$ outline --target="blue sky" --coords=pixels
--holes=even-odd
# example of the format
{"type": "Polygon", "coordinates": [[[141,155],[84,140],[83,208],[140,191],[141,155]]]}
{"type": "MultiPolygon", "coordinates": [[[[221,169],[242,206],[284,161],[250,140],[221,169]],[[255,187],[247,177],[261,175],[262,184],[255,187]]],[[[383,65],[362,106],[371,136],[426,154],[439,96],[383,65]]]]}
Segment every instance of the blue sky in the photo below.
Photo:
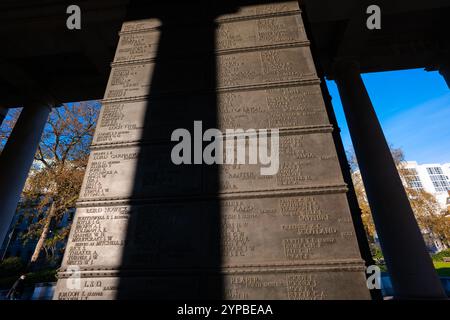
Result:
{"type": "MultiPolygon", "coordinates": [[[[442,76],[437,72],[427,72],[422,69],[364,74],[363,79],[368,91],[388,142],[396,148],[400,148],[404,151],[406,160],[417,161],[421,164],[426,163],[441,163],[450,162],[450,92],[442,76]]],[[[335,81],[327,81],[338,123],[342,131],[341,135],[346,149],[351,149],[351,141],[335,81]]]]}

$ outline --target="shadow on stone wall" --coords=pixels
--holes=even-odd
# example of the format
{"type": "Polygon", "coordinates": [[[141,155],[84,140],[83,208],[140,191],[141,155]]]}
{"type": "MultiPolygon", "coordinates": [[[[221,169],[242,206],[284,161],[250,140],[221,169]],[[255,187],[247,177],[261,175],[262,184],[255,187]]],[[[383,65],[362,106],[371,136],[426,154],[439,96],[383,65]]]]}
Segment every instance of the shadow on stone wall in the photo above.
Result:
{"type": "Polygon", "coordinates": [[[117,299],[145,298],[150,299],[220,299],[223,295],[223,286],[221,274],[221,213],[217,196],[220,181],[217,167],[203,164],[183,165],[174,165],[171,160],[171,150],[176,142],[170,142],[172,132],[178,128],[184,128],[191,132],[193,139],[194,121],[203,121],[203,132],[209,128],[218,128],[217,119],[215,29],[215,16],[226,12],[219,8],[212,8],[210,3],[195,2],[159,5],[146,5],[136,4],[130,7],[127,21],[154,17],[161,21],[160,35],[148,100],[143,137],[135,178],[135,186],[132,196],[132,207],[123,258],[120,284],[117,299]]]}

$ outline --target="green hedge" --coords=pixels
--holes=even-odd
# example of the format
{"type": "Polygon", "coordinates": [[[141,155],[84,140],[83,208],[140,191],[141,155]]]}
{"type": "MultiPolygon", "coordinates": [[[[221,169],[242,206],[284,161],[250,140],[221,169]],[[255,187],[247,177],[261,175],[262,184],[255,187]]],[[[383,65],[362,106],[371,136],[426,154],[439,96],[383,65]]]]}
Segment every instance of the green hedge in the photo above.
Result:
{"type": "Polygon", "coordinates": [[[25,280],[26,285],[29,285],[37,283],[46,282],[54,282],[57,280],[56,275],[57,272],[56,269],[46,269],[48,270],[43,270],[35,272],[29,273],[27,275],[26,282],[25,280]]]}
{"type": "MultiPolygon", "coordinates": [[[[49,270],[42,270],[37,272],[27,273],[25,283],[26,286],[31,286],[36,283],[49,282],[56,282],[56,270],[51,269],[49,270]]],[[[20,277],[20,273],[18,275],[0,278],[0,289],[10,289],[15,282],[20,277]]]]}
{"type": "MultiPolygon", "coordinates": [[[[11,257],[4,260],[0,263],[0,289],[9,289],[20,276],[22,274],[26,271],[26,267],[23,263],[20,258],[15,257],[11,257]]],[[[56,282],[56,269],[45,269],[40,271],[30,272],[26,273],[26,278],[25,285],[29,286],[36,283],[47,282],[56,282]]]]}
{"type": "Polygon", "coordinates": [[[10,257],[0,262],[0,278],[2,278],[14,276],[19,274],[25,270],[25,266],[22,261],[19,257],[10,257]]]}
{"type": "Polygon", "coordinates": [[[446,257],[450,257],[450,249],[446,249],[448,250],[444,250],[438,253],[433,255],[432,257],[433,261],[439,262],[443,262],[443,258],[446,257]]]}

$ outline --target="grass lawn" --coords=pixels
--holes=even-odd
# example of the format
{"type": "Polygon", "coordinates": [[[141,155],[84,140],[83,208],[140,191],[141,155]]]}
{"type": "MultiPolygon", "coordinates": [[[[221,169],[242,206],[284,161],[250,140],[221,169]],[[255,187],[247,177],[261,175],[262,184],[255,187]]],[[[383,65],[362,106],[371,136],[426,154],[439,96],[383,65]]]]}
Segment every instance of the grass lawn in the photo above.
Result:
{"type": "Polygon", "coordinates": [[[450,277],[450,262],[443,262],[433,261],[435,268],[440,276],[449,277],[450,277]]]}

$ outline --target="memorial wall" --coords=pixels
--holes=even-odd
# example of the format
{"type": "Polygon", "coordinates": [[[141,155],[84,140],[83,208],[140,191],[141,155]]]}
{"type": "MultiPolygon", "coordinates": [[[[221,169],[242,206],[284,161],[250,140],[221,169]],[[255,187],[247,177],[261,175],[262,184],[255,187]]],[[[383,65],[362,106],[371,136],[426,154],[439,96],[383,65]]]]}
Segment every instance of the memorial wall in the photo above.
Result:
{"type": "Polygon", "coordinates": [[[239,299],[370,299],[366,284],[364,264],[359,252],[346,195],[346,190],[332,136],[333,127],[329,121],[299,7],[296,1],[283,3],[243,7],[236,12],[217,15],[207,23],[177,24],[158,19],[124,22],[91,149],[91,153],[58,281],[54,299],[163,299],[214,298],[239,299]],[[279,129],[279,169],[275,175],[261,175],[259,164],[173,164],[171,134],[177,127],[193,131],[195,121],[202,121],[203,129],[279,129]]]}

